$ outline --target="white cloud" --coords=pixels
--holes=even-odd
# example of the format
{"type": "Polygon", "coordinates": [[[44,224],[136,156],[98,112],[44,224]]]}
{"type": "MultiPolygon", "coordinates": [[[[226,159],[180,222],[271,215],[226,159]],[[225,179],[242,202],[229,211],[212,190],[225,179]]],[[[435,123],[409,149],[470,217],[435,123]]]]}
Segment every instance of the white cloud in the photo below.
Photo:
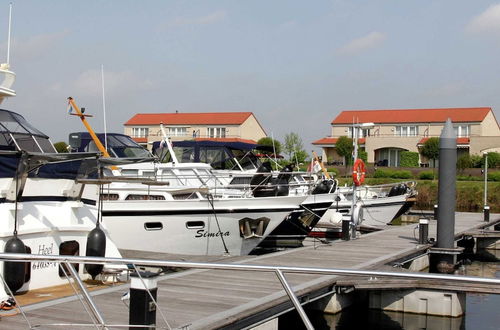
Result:
{"type": "Polygon", "coordinates": [[[356,54],[372,48],[374,48],[382,44],[386,39],[386,35],[380,32],[374,31],[367,35],[353,40],[338,49],[338,53],[347,55],[348,54],[356,54]]]}
{"type": "Polygon", "coordinates": [[[467,24],[466,29],[467,32],[475,33],[488,32],[495,32],[500,33],[500,4],[496,4],[491,6],[482,13],[474,18],[467,24]]]}
{"type": "MultiPolygon", "coordinates": [[[[55,44],[56,44],[67,36],[70,32],[69,30],[65,30],[60,32],[45,34],[35,35],[25,39],[13,38],[11,46],[11,59],[14,58],[17,60],[27,60],[39,57],[41,55],[47,51],[53,48],[55,44]]],[[[2,53],[6,53],[7,45],[7,41],[1,44],[2,53]]]]}
{"type": "Polygon", "coordinates": [[[193,25],[205,25],[212,24],[218,22],[222,20],[227,16],[227,12],[223,10],[220,10],[204,16],[191,18],[182,17],[178,17],[169,22],[165,23],[167,27],[175,27],[193,25]]]}

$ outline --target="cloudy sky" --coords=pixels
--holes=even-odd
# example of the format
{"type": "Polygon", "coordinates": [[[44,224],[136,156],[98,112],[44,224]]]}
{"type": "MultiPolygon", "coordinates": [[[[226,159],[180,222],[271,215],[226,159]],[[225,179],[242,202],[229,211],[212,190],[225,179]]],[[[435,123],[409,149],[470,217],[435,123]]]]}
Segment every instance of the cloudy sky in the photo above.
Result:
{"type": "MultiPolygon", "coordinates": [[[[123,132],[123,123],[137,112],[199,112],[252,111],[269,134],[282,141],[285,134],[295,131],[302,137],[306,150],[312,149],[310,142],[330,134],[330,121],[342,110],[408,108],[490,106],[500,120],[500,1],[471,0],[356,0],[322,0],[308,1],[274,0],[235,1],[231,0],[145,1],[112,0],[106,1],[14,0],[10,65],[17,74],[15,86],[18,96],[3,102],[1,107],[20,112],[37,127],[52,137],[53,142],[66,141],[69,133],[83,128],[79,120],[66,114],[66,97],[71,96],[95,116],[90,120],[97,131],[103,131],[101,69],[104,65],[108,132],[123,132]]],[[[8,1],[0,1],[0,61],[6,60],[8,1]]]]}

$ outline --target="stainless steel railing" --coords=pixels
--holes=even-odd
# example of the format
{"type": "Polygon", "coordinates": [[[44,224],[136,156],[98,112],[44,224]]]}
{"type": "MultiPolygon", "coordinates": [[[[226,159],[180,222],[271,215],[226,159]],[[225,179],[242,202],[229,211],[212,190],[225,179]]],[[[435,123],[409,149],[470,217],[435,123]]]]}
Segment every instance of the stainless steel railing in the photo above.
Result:
{"type": "MultiPolygon", "coordinates": [[[[229,270],[240,271],[255,271],[275,273],[287,295],[302,319],[307,329],[314,329],[292,288],[286,279],[285,274],[290,273],[300,273],[324,275],[341,275],[387,277],[411,279],[421,279],[442,280],[480,284],[491,284],[500,285],[500,279],[465,276],[422,273],[409,273],[335,268],[301,267],[256,265],[198,262],[170,261],[146,259],[69,256],[0,253],[0,260],[25,262],[30,261],[46,261],[62,263],[70,270],[70,277],[74,280],[81,292],[78,296],[90,307],[87,311],[93,320],[93,324],[79,324],[79,326],[93,326],[99,329],[106,329],[110,327],[135,327],[128,325],[107,324],[104,318],[93,301],[92,295],[87,290],[73,267],[72,263],[87,263],[109,265],[132,265],[133,269],[138,271],[137,265],[144,267],[173,267],[193,269],[229,270]]],[[[153,299],[165,322],[170,329],[166,317],[158,306],[157,301],[153,299]]],[[[23,315],[31,328],[39,327],[31,324],[19,305],[23,315]]],[[[62,324],[50,324],[54,325],[64,325],[62,324]]]]}

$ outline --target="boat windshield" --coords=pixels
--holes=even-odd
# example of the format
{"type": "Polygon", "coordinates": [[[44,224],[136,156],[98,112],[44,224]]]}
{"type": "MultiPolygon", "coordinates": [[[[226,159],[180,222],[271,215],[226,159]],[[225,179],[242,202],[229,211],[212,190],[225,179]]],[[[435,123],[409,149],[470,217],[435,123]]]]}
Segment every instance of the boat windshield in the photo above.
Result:
{"type": "Polygon", "coordinates": [[[35,152],[54,153],[56,151],[49,139],[49,137],[28,123],[21,115],[7,110],[0,109],[0,150],[24,150],[30,152],[35,152]]]}
{"type": "MultiPolygon", "coordinates": [[[[107,134],[107,149],[110,154],[110,156],[118,158],[125,158],[129,157],[136,158],[148,158],[152,157],[149,151],[144,148],[131,139],[129,136],[113,133],[109,133],[111,134],[107,134]]],[[[96,145],[94,141],[90,140],[89,136],[89,141],[87,146],[83,148],[83,151],[92,152],[98,151],[98,147],[96,145]]],[[[96,134],[103,144],[104,134],[96,134]]]]}

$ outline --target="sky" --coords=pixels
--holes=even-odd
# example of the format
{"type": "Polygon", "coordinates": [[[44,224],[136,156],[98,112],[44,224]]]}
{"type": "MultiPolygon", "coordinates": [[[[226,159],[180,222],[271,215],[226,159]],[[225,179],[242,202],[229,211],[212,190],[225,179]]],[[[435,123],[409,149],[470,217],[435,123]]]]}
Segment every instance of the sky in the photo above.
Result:
{"type": "MultiPolygon", "coordinates": [[[[493,107],[496,118],[500,120],[500,1],[471,0],[317,0],[313,1],[273,0],[234,1],[228,0],[153,1],[110,0],[106,1],[21,0],[13,2],[10,67],[18,75],[14,87],[18,96],[3,101],[0,107],[20,113],[36,127],[51,137],[52,142],[67,141],[69,133],[84,130],[80,121],[67,113],[67,97],[72,96],[78,105],[94,116],[88,119],[96,131],[104,131],[103,100],[101,66],[104,70],[105,109],[108,132],[123,132],[123,124],[136,113],[252,111],[267,133],[282,142],[287,133],[299,133],[306,151],[314,150],[311,142],[331,134],[330,122],[343,110],[460,107],[493,107]]],[[[9,1],[0,1],[0,62],[6,62],[9,1]]]]}

